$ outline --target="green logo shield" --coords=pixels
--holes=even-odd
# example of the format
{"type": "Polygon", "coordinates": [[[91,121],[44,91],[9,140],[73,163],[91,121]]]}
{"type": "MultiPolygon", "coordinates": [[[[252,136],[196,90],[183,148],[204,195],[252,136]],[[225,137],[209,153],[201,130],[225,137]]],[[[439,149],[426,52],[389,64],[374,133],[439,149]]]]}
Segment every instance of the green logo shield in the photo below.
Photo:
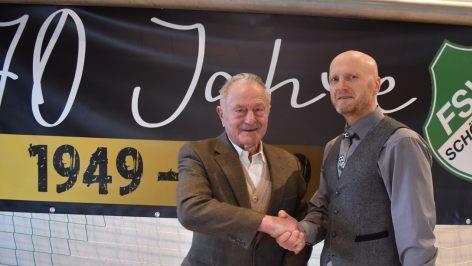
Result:
{"type": "Polygon", "coordinates": [[[431,105],[428,117],[424,127],[424,131],[426,139],[432,150],[435,158],[450,172],[458,177],[472,182],[472,47],[465,47],[454,44],[446,40],[441,47],[430,66],[430,73],[432,81],[432,87],[433,91],[431,105]]]}

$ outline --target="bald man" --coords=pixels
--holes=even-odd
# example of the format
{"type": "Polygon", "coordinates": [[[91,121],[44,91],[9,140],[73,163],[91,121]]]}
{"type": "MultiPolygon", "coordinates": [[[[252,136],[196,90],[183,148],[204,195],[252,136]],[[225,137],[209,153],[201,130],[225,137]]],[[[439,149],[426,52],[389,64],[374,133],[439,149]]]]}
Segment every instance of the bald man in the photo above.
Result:
{"type": "Polygon", "coordinates": [[[418,134],[401,123],[384,115],[378,106],[376,96],[380,88],[380,78],[375,60],[368,55],[357,51],[347,51],[336,56],[330,65],[329,80],[331,101],[337,112],[346,119],[346,131],[329,142],[325,148],[319,188],[309,203],[309,213],[300,224],[304,234],[285,233],[277,239],[278,244],[290,250],[297,250],[302,247],[301,242],[313,244],[325,239],[320,264],[329,266],[356,265],[406,265],[410,266],[427,265],[434,265],[437,251],[434,245],[435,241],[434,230],[436,219],[431,170],[432,158],[428,147],[418,134]]]}

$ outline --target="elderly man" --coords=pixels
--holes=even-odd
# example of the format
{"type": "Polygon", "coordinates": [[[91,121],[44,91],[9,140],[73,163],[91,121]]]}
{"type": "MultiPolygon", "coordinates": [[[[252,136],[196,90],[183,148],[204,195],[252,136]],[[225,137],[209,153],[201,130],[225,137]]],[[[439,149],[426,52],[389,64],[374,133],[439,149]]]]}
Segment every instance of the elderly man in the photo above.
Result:
{"type": "Polygon", "coordinates": [[[226,132],[218,137],[189,143],[183,146],[179,153],[179,182],[177,190],[177,216],[182,225],[188,229],[194,231],[191,249],[181,265],[305,265],[310,253],[304,251],[297,255],[278,246],[274,238],[287,231],[293,231],[298,237],[298,222],[286,213],[298,218],[303,212],[303,201],[306,185],[301,175],[299,162],[294,156],[281,149],[262,143],[262,139],[266,133],[270,108],[270,93],[260,78],[252,74],[243,73],[232,77],[220,90],[221,99],[217,111],[226,132]],[[276,216],[281,208],[288,213],[281,212],[281,217],[276,216]]]}
{"type": "MultiPolygon", "coordinates": [[[[307,243],[313,244],[325,239],[320,265],[406,265],[410,266],[427,265],[434,265],[437,251],[434,245],[435,239],[433,231],[436,221],[431,170],[432,159],[428,147],[418,134],[392,118],[383,115],[376,101],[376,96],[380,88],[380,80],[375,60],[366,54],[356,51],[347,51],[336,56],[330,66],[329,80],[331,100],[337,112],[346,119],[346,132],[328,143],[325,149],[319,189],[310,201],[308,214],[300,224],[304,229],[307,243]]],[[[291,250],[298,250],[302,245],[295,244],[305,241],[303,235],[292,236],[286,232],[277,239],[278,243],[291,250]]]]}

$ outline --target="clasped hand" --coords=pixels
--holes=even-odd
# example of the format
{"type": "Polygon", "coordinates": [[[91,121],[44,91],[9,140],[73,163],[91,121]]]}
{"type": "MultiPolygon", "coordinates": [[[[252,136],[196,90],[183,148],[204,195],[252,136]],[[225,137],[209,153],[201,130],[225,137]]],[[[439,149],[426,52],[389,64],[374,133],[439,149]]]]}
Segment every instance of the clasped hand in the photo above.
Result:
{"type": "Polygon", "coordinates": [[[268,216],[264,217],[265,221],[268,226],[268,230],[266,230],[267,233],[276,239],[277,242],[280,246],[297,254],[304,248],[306,239],[303,227],[301,227],[297,220],[289,215],[285,211],[279,210],[278,217],[272,216],[268,216]]]}

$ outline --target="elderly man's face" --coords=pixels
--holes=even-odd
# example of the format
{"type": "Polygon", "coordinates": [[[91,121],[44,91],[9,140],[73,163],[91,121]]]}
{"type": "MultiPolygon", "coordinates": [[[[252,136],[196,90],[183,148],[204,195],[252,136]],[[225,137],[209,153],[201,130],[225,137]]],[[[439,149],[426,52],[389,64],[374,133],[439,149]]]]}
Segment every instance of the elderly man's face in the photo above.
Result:
{"type": "Polygon", "coordinates": [[[221,106],[217,106],[217,111],[227,134],[231,141],[235,144],[251,153],[255,152],[257,147],[267,130],[270,107],[267,96],[265,92],[265,88],[255,82],[242,80],[234,82],[229,88],[225,103],[221,106]]]}
{"type": "Polygon", "coordinates": [[[377,74],[377,69],[375,63],[371,64],[366,57],[350,53],[346,53],[335,58],[330,66],[330,76],[329,80],[330,86],[330,97],[333,105],[338,113],[344,116],[346,119],[351,118],[351,121],[356,121],[376,108],[376,95],[378,92],[380,84],[380,80],[377,74]]]}

